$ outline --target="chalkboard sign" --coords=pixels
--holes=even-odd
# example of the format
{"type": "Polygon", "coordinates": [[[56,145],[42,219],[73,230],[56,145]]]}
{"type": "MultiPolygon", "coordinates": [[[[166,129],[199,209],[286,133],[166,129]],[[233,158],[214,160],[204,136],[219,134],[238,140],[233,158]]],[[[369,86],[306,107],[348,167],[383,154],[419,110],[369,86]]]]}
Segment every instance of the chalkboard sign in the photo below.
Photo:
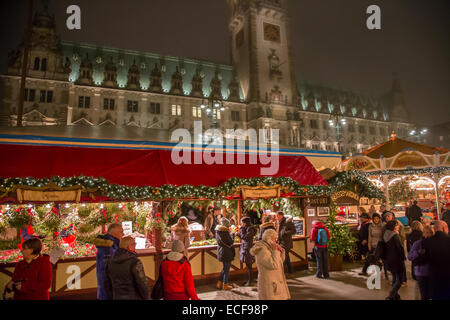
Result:
{"type": "Polygon", "coordinates": [[[304,219],[299,219],[301,220],[293,220],[294,225],[296,229],[296,235],[304,236],[304,219]]]}

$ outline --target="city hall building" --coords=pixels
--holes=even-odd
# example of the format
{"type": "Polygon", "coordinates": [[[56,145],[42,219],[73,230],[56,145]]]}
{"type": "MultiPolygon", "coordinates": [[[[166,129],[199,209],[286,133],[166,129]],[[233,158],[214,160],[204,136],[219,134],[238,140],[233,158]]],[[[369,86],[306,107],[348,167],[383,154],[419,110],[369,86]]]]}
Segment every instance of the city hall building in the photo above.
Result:
{"type": "MultiPolygon", "coordinates": [[[[398,80],[394,77],[392,90],[379,97],[370,97],[343,90],[310,85],[295,74],[291,48],[291,35],[286,0],[228,0],[231,16],[229,27],[231,46],[231,64],[227,65],[204,61],[128,50],[124,48],[99,47],[95,44],[77,43],[60,40],[55,29],[55,18],[45,9],[34,16],[28,61],[23,118],[23,126],[63,126],[114,127],[123,132],[132,128],[147,128],[167,140],[176,128],[185,128],[193,131],[194,121],[202,121],[204,130],[214,127],[225,134],[227,129],[269,129],[264,139],[274,143],[271,129],[279,129],[279,144],[290,148],[338,151],[338,139],[343,155],[352,155],[386,140],[393,130],[400,137],[406,137],[415,124],[408,123],[408,114],[398,80]],[[339,140],[336,128],[336,120],[341,125],[343,118],[346,123],[342,126],[339,140]]],[[[0,76],[0,126],[17,126],[19,95],[23,53],[23,45],[8,54],[8,74],[0,76]]]]}

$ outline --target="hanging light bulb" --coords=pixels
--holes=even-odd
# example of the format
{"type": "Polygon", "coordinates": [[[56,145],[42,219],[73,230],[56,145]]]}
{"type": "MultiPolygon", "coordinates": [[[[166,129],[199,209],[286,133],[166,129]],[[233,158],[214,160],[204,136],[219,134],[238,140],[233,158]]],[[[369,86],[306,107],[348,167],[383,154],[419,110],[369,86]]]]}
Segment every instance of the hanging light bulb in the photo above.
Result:
{"type": "Polygon", "coordinates": [[[30,204],[29,203],[28,208],[32,208],[32,205],[30,204]]]}
{"type": "Polygon", "coordinates": [[[47,209],[51,208],[50,204],[46,204],[46,208],[49,208],[47,209]]]}
{"type": "Polygon", "coordinates": [[[226,110],[225,109],[223,106],[219,109],[222,111],[226,110]]]}
{"type": "Polygon", "coordinates": [[[9,204],[6,205],[6,210],[9,210],[10,208],[9,204]]]}
{"type": "Polygon", "coordinates": [[[67,202],[65,205],[65,208],[69,208],[69,204],[67,202]]]}
{"type": "Polygon", "coordinates": [[[121,210],[123,206],[122,207],[122,203],[118,203],[120,204],[118,206],[121,210]]]}
{"type": "Polygon", "coordinates": [[[84,203],[82,203],[82,207],[86,207],[86,204],[84,203]]]}
{"type": "Polygon", "coordinates": [[[100,208],[103,209],[104,205],[102,204],[101,203],[100,208]]]}
{"type": "Polygon", "coordinates": [[[200,107],[203,109],[206,107],[204,103],[202,103],[200,107]]]}

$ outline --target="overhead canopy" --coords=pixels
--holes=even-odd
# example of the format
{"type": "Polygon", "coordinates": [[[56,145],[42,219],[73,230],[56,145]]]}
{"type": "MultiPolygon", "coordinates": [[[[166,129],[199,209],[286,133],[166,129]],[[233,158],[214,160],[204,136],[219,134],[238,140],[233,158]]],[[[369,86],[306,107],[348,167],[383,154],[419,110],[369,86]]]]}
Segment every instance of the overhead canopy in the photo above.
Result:
{"type": "Polygon", "coordinates": [[[449,150],[442,148],[432,146],[418,143],[397,138],[394,133],[391,138],[387,141],[364,151],[361,154],[374,159],[379,159],[381,155],[386,158],[392,157],[403,151],[408,150],[415,150],[427,155],[432,155],[436,153],[443,154],[449,152],[449,150]]]}
{"type": "MultiPolygon", "coordinates": [[[[261,176],[260,169],[271,165],[262,165],[258,158],[257,164],[249,164],[248,154],[245,155],[246,159],[245,164],[216,164],[208,165],[204,162],[200,164],[174,164],[171,158],[171,147],[166,144],[142,145],[134,149],[128,148],[124,142],[116,141],[104,141],[94,140],[87,142],[74,141],[69,138],[53,139],[54,144],[50,145],[48,138],[22,137],[15,139],[2,136],[0,140],[0,178],[18,177],[49,178],[53,176],[70,177],[81,175],[106,178],[111,183],[129,186],[160,186],[168,184],[179,186],[187,184],[194,185],[218,186],[233,177],[248,178],[261,176]]],[[[296,156],[280,155],[279,160],[279,170],[273,177],[290,177],[301,185],[327,185],[327,183],[304,156],[296,156]]]]}

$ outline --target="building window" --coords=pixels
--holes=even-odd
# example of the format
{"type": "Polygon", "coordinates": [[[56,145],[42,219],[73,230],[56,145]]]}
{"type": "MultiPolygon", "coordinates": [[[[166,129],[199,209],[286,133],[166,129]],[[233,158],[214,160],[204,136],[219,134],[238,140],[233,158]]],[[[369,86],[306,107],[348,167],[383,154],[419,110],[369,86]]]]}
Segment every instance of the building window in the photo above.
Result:
{"type": "Polygon", "coordinates": [[[366,127],[364,126],[359,126],[359,133],[364,134],[366,133],[366,127]]]}
{"type": "Polygon", "coordinates": [[[46,71],[47,67],[46,69],[47,65],[47,59],[45,58],[43,58],[41,62],[41,71],[46,71]]]}
{"type": "Polygon", "coordinates": [[[317,120],[315,120],[311,119],[310,122],[310,128],[314,129],[318,129],[318,125],[317,120]]]}
{"type": "Polygon", "coordinates": [[[355,132],[355,128],[353,124],[349,124],[348,127],[349,132],[355,132]]]}
{"type": "Polygon", "coordinates": [[[44,90],[40,90],[40,98],[39,102],[45,102],[46,96],[46,91],[44,90]]]}
{"type": "Polygon", "coordinates": [[[234,121],[240,121],[240,112],[238,111],[231,111],[231,120],[234,121]]]}
{"type": "Polygon", "coordinates": [[[323,128],[324,130],[328,129],[328,122],[327,121],[323,121],[323,128]]]}
{"type": "Polygon", "coordinates": [[[320,144],[318,143],[312,143],[312,149],[315,150],[320,150],[320,144]]]}
{"type": "Polygon", "coordinates": [[[197,118],[201,118],[202,114],[201,108],[199,107],[192,107],[193,117],[197,118]]]}
{"type": "Polygon", "coordinates": [[[39,70],[40,60],[39,56],[38,58],[37,56],[34,61],[34,70],[39,70]]]}
{"type": "Polygon", "coordinates": [[[24,101],[34,102],[35,98],[35,89],[25,89],[25,94],[24,101]]]}
{"type": "Polygon", "coordinates": [[[214,116],[217,120],[221,120],[221,114],[220,110],[218,110],[214,109],[213,112],[214,116]]]}
{"type": "Polygon", "coordinates": [[[150,113],[153,114],[160,114],[160,103],[152,103],[154,102],[150,103],[150,113]]]}
{"type": "Polygon", "coordinates": [[[52,103],[53,97],[53,91],[47,91],[47,103],[52,103]]]}
{"type": "Polygon", "coordinates": [[[369,128],[369,132],[371,135],[375,135],[375,127],[370,126],[369,128]]]}
{"type": "Polygon", "coordinates": [[[138,111],[138,101],[132,101],[128,100],[127,105],[127,111],[129,112],[133,112],[137,113],[138,111]]]}
{"type": "Polygon", "coordinates": [[[104,110],[114,110],[115,106],[115,100],[113,99],[109,99],[105,98],[104,101],[104,110]]]}
{"type": "Polygon", "coordinates": [[[381,135],[383,135],[384,137],[385,133],[385,128],[379,128],[380,134],[381,135]]]}
{"type": "Polygon", "coordinates": [[[90,97],[86,96],[79,96],[78,105],[79,108],[90,108],[90,97]]]}
{"type": "Polygon", "coordinates": [[[181,116],[181,106],[179,105],[172,105],[171,112],[172,115],[175,116],[181,116]]]}

